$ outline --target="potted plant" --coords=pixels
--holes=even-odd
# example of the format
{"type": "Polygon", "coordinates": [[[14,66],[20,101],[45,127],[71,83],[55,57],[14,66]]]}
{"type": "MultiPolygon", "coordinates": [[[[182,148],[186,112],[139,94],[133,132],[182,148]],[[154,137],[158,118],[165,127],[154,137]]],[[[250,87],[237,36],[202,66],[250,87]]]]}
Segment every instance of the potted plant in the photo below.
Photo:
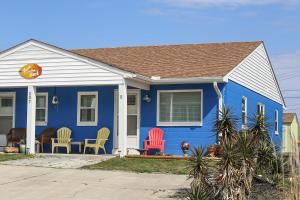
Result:
{"type": "Polygon", "coordinates": [[[218,146],[216,145],[211,145],[213,146],[209,146],[207,149],[208,155],[212,156],[213,157],[217,156],[218,150],[218,146]]]}
{"type": "Polygon", "coordinates": [[[26,147],[25,140],[23,139],[21,139],[19,145],[20,153],[26,153],[26,147]]]}
{"type": "Polygon", "coordinates": [[[184,141],[182,142],[181,143],[181,148],[184,154],[184,156],[188,156],[188,153],[190,148],[190,144],[188,142],[184,141]]]}

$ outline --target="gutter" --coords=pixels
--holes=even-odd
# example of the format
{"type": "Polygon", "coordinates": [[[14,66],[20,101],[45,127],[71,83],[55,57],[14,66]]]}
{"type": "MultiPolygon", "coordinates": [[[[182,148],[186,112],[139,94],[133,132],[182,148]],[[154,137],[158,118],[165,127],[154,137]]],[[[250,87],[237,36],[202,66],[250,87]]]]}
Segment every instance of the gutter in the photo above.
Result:
{"type": "Polygon", "coordinates": [[[213,82],[213,86],[216,93],[218,97],[218,119],[222,118],[221,117],[221,113],[223,109],[223,97],[221,92],[218,86],[218,84],[215,80],[215,82],[213,82]]]}
{"type": "Polygon", "coordinates": [[[220,83],[229,82],[223,77],[197,77],[179,78],[163,78],[156,76],[148,77],[136,74],[134,77],[135,78],[145,82],[149,84],[177,84],[196,83],[207,83],[222,82],[220,83]]]}

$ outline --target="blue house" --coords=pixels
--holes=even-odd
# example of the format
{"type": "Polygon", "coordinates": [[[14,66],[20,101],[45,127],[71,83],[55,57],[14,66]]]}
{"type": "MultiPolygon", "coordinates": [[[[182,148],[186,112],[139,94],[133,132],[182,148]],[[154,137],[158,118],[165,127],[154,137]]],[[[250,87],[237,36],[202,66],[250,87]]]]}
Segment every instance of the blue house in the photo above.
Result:
{"type": "Polygon", "coordinates": [[[128,148],[143,148],[143,141],[147,138],[149,130],[154,127],[159,127],[164,131],[165,147],[165,153],[181,155],[180,145],[181,141],[187,141],[193,146],[201,145],[206,146],[217,143],[213,128],[213,124],[223,106],[230,107],[236,115],[242,119],[239,123],[239,129],[246,128],[249,124],[249,118],[258,112],[265,114],[272,125],[270,132],[273,141],[279,145],[281,141],[282,123],[282,112],[285,104],[263,42],[242,42],[198,44],[150,46],[111,48],[67,50],[35,40],[30,40],[25,42],[0,53],[0,142],[4,143],[4,136],[11,127],[27,128],[27,147],[31,153],[35,153],[35,138],[47,127],[59,128],[65,126],[72,129],[72,141],[82,141],[86,138],[96,138],[98,129],[102,127],[108,127],[111,133],[106,145],[107,153],[126,155],[128,148]]]}

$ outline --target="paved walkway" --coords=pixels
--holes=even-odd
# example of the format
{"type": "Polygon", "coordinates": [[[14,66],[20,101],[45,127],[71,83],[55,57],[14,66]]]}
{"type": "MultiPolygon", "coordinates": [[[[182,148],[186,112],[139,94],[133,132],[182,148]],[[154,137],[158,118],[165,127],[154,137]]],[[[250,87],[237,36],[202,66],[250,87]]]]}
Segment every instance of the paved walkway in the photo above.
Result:
{"type": "Polygon", "coordinates": [[[177,191],[185,187],[188,187],[189,183],[186,179],[186,176],[178,175],[152,174],[142,174],[121,172],[71,169],[60,169],[36,167],[24,166],[0,165],[0,200],[7,200],[74,200],[131,200],[140,199],[147,200],[168,199],[177,191]]]}
{"type": "Polygon", "coordinates": [[[72,154],[38,154],[33,158],[27,159],[13,160],[2,162],[0,164],[3,165],[24,166],[42,167],[55,168],[59,168],[74,169],[79,168],[85,165],[89,165],[97,163],[113,158],[115,156],[109,155],[92,155],[72,154]]]}

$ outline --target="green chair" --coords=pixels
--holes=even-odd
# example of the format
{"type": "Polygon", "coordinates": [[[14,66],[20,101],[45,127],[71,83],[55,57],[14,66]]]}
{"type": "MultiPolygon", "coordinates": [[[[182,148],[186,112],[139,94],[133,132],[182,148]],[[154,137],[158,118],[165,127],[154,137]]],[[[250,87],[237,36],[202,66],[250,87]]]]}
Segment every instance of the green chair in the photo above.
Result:
{"type": "Polygon", "coordinates": [[[98,132],[97,137],[96,139],[85,139],[84,146],[84,155],[86,151],[86,148],[93,148],[96,155],[98,154],[99,150],[99,148],[103,149],[104,153],[106,154],[105,144],[108,139],[108,138],[110,134],[110,130],[108,128],[104,127],[105,128],[101,128],[98,132]],[[95,142],[90,142],[93,141],[95,142]]]}

